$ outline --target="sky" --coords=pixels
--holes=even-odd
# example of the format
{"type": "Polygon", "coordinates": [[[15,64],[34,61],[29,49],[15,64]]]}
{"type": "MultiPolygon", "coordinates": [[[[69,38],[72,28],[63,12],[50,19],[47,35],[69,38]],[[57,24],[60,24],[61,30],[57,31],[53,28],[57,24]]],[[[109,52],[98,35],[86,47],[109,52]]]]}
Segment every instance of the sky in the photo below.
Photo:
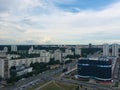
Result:
{"type": "Polygon", "coordinates": [[[95,44],[112,43],[120,43],[120,0],[0,0],[0,44],[87,44],[91,43],[95,44]]]}

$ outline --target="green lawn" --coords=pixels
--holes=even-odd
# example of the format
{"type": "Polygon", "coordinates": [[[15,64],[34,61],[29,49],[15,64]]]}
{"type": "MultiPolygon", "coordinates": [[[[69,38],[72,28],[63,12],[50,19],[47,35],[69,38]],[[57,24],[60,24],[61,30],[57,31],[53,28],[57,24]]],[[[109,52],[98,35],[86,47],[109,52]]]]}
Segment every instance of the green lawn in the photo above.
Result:
{"type": "Polygon", "coordinates": [[[42,88],[41,90],[75,90],[77,86],[75,85],[70,85],[62,83],[56,82],[55,83],[53,82],[48,85],[42,88]]]}
{"type": "Polygon", "coordinates": [[[41,90],[63,90],[61,88],[57,86],[53,83],[50,83],[50,84],[42,88],[41,90]]]}
{"type": "Polygon", "coordinates": [[[62,87],[66,90],[74,90],[78,87],[77,86],[72,84],[68,84],[56,82],[56,84],[62,87]]]}
{"type": "MultiPolygon", "coordinates": [[[[79,90],[75,88],[79,87],[77,86],[79,85],[69,84],[58,82],[53,82],[55,81],[52,82],[39,90],[79,90]]],[[[42,84],[39,84],[29,89],[30,90],[34,90],[41,86],[45,84],[46,83],[42,84]]],[[[90,88],[87,90],[94,90],[92,88],[84,86],[83,86],[78,89],[81,90],[82,90],[86,88],[90,88]]]]}

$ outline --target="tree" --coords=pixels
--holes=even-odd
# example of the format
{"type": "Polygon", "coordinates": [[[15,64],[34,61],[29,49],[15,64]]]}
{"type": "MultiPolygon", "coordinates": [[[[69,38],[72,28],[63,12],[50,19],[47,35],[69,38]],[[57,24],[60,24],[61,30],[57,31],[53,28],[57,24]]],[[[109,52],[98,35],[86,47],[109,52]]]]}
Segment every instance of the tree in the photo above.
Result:
{"type": "Polygon", "coordinates": [[[69,58],[74,59],[75,58],[74,55],[68,55],[64,58],[69,58]]]}
{"type": "Polygon", "coordinates": [[[16,71],[16,67],[14,66],[13,65],[10,69],[10,76],[12,77],[16,77],[17,75],[16,71]]]}
{"type": "Polygon", "coordinates": [[[82,84],[80,86],[82,89],[82,84]]]}
{"type": "Polygon", "coordinates": [[[86,57],[88,54],[93,54],[98,51],[102,51],[102,49],[100,48],[82,48],[82,57],[86,57]]]}
{"type": "Polygon", "coordinates": [[[71,61],[73,60],[69,60],[65,61],[65,64],[73,62],[71,61]]]}
{"type": "Polygon", "coordinates": [[[77,86],[75,90],[79,90],[79,86],[77,86]]]}
{"type": "Polygon", "coordinates": [[[36,74],[40,73],[49,69],[48,65],[47,67],[48,64],[43,62],[38,63],[38,62],[34,63],[30,63],[32,64],[29,66],[33,67],[33,73],[36,74]]]}
{"type": "Polygon", "coordinates": [[[59,64],[60,64],[60,61],[58,60],[54,60],[53,58],[51,59],[50,60],[48,64],[50,65],[59,64]]]}

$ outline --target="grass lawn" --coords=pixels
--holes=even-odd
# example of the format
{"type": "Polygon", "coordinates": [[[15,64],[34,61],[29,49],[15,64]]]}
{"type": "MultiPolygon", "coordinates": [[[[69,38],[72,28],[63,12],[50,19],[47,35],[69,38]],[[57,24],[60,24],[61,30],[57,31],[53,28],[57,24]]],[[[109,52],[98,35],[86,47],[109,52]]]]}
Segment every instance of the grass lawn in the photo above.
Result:
{"type": "Polygon", "coordinates": [[[50,84],[42,88],[41,90],[63,90],[61,88],[57,86],[53,83],[50,83],[50,84]]]}
{"type": "Polygon", "coordinates": [[[66,84],[57,82],[53,82],[49,84],[41,89],[42,90],[75,90],[77,86],[76,85],[66,84]]]}
{"type": "MultiPolygon", "coordinates": [[[[41,90],[76,90],[76,89],[78,86],[79,85],[69,84],[58,82],[53,82],[55,81],[52,82],[40,89],[41,90]]],[[[41,86],[45,84],[46,83],[42,84],[39,84],[35,86],[34,86],[28,90],[34,90],[41,86]]],[[[85,90],[83,89],[88,88],[88,90],[94,90],[92,88],[84,86],[83,86],[78,89],[80,90],[85,90]]]]}
{"type": "Polygon", "coordinates": [[[56,84],[62,87],[66,90],[74,90],[78,87],[77,86],[72,84],[68,84],[56,82],[56,84]]]}

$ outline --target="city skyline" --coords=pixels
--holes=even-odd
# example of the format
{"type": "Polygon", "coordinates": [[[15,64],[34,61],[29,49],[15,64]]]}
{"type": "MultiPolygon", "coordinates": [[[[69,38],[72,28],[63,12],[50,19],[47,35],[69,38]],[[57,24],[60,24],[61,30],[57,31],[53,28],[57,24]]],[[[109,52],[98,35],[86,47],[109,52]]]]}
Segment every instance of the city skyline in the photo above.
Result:
{"type": "Polygon", "coordinates": [[[120,29],[120,20],[119,22],[120,16],[120,9],[119,11],[120,5],[120,0],[90,0],[92,1],[86,0],[60,0],[62,1],[56,0],[11,0],[13,1],[5,0],[1,0],[0,3],[0,44],[87,44],[91,43],[94,44],[113,43],[120,43],[119,37],[120,29]]]}

